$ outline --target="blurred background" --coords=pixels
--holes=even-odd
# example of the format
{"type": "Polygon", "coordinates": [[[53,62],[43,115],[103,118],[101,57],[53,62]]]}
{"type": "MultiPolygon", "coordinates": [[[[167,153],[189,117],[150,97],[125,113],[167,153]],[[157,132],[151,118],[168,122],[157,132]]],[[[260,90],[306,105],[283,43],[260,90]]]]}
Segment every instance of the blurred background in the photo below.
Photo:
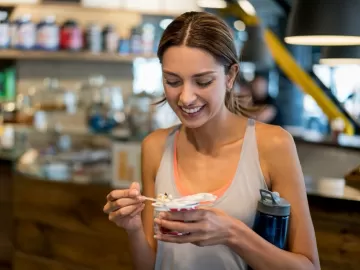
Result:
{"type": "Polygon", "coordinates": [[[77,269],[132,269],[125,232],[110,223],[102,212],[106,194],[114,188],[127,188],[132,181],[140,181],[140,145],[143,138],[153,130],[174,125],[179,121],[167,104],[159,106],[152,105],[163,96],[160,64],[156,56],[157,46],[163,31],[175,17],[186,11],[207,11],[222,17],[232,29],[239,55],[241,77],[234,89],[238,94],[252,96],[252,104],[262,108],[251,117],[260,121],[281,126],[293,134],[304,174],[310,208],[315,227],[322,269],[360,269],[360,96],[360,0],[354,0],[248,0],[0,0],[0,270],[77,269]]]}

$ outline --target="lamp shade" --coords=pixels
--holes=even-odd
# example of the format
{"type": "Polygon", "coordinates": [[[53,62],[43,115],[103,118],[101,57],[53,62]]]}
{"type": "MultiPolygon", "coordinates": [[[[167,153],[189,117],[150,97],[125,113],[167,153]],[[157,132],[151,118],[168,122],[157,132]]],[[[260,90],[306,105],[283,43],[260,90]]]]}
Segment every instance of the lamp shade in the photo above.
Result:
{"type": "Polygon", "coordinates": [[[333,65],[350,64],[360,64],[360,46],[331,46],[329,47],[325,47],[322,49],[320,63],[333,66],[333,65]]]}
{"type": "Polygon", "coordinates": [[[270,69],[274,66],[274,62],[271,54],[265,41],[262,27],[258,25],[256,26],[247,26],[246,29],[248,36],[247,40],[244,44],[240,56],[240,63],[251,63],[255,65],[255,70],[260,71],[266,71],[270,69]]]}
{"type": "Polygon", "coordinates": [[[360,45],[360,18],[359,14],[360,8],[360,0],[296,0],[292,8],[288,22],[285,40],[288,44],[309,45],[321,46],[352,45],[360,45]]]}

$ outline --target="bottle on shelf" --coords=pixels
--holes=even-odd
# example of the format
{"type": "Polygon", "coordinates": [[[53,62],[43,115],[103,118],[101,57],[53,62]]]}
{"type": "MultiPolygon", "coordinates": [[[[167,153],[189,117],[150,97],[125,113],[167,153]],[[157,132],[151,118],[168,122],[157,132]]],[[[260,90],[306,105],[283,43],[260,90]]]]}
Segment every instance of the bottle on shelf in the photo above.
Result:
{"type": "Polygon", "coordinates": [[[155,36],[155,28],[153,24],[149,23],[145,23],[142,28],[142,53],[146,55],[151,55],[153,52],[155,36]]]}
{"type": "Polygon", "coordinates": [[[70,20],[65,21],[61,27],[60,30],[60,47],[62,50],[75,51],[80,51],[83,47],[83,39],[82,30],[76,21],[72,19],[68,19],[70,20]]]}
{"type": "Polygon", "coordinates": [[[134,27],[131,31],[131,53],[136,54],[141,54],[142,52],[142,37],[141,32],[142,32],[140,28],[138,27],[134,27]]]}
{"type": "Polygon", "coordinates": [[[103,37],[102,33],[101,28],[98,24],[94,23],[90,23],[86,28],[84,36],[85,44],[85,49],[90,52],[93,53],[100,53],[103,49],[103,40],[102,42],[103,37]]]}
{"type": "Polygon", "coordinates": [[[17,24],[16,28],[15,37],[16,41],[15,46],[17,49],[26,50],[33,50],[36,44],[36,28],[34,23],[32,22],[30,14],[24,14],[26,15],[21,16],[17,24]]]}
{"type": "Polygon", "coordinates": [[[105,26],[102,33],[103,37],[103,46],[104,52],[111,53],[116,53],[118,50],[119,41],[119,37],[114,26],[109,24],[105,26]]]}
{"type": "Polygon", "coordinates": [[[16,93],[16,72],[15,67],[8,67],[0,72],[0,102],[3,101],[7,102],[16,100],[15,99],[16,93]]]}
{"type": "Polygon", "coordinates": [[[10,45],[9,47],[13,49],[17,48],[18,38],[18,29],[20,21],[20,18],[15,18],[14,20],[10,22],[10,45]]]}
{"type": "Polygon", "coordinates": [[[0,11],[0,49],[6,49],[9,47],[10,43],[10,25],[8,19],[8,13],[5,11],[0,11]]]}
{"type": "Polygon", "coordinates": [[[40,50],[53,51],[55,51],[59,49],[59,27],[56,23],[56,19],[55,16],[53,16],[49,15],[44,18],[38,23],[37,27],[36,44],[36,48],[40,50]]]}
{"type": "Polygon", "coordinates": [[[120,55],[126,55],[130,54],[131,51],[130,46],[131,48],[130,40],[128,36],[121,36],[119,40],[119,47],[118,51],[120,55]]]}

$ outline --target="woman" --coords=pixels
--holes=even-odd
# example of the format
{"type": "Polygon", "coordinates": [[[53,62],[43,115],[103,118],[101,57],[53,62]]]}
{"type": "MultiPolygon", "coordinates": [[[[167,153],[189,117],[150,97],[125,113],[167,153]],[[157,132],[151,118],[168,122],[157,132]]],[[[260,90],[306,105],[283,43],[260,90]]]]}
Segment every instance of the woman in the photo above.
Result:
{"type": "Polygon", "coordinates": [[[219,197],[213,208],[179,213],[163,213],[154,220],[153,210],[141,197],[139,185],[134,182],[128,190],[114,190],[108,196],[104,211],[109,215],[109,219],[127,231],[136,269],[222,269],[245,269],[248,264],[254,269],[320,269],[313,227],[309,211],[302,173],[292,137],[282,128],[256,122],[245,117],[247,112],[231,92],[239,70],[233,39],[229,29],[223,21],[213,15],[201,12],[188,12],[175,19],[164,32],[158,50],[158,56],[162,65],[164,87],[166,100],[182,122],[181,126],[158,130],[148,135],[142,144],[142,195],[153,197],[157,194],[166,192],[176,196],[202,192],[211,192],[219,197]],[[252,229],[260,188],[268,188],[276,191],[291,203],[292,210],[289,231],[289,251],[280,250],[256,234],[252,229]],[[154,224],[173,230],[191,232],[185,236],[171,236],[154,233],[154,224]],[[193,223],[182,223],[175,220],[193,220],[193,223]]]}

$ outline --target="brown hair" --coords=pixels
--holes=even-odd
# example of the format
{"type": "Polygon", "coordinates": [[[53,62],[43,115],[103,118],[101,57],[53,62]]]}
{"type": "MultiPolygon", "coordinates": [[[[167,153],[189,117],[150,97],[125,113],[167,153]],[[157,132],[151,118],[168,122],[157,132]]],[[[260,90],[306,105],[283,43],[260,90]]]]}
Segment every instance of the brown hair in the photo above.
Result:
{"type": "MultiPolygon", "coordinates": [[[[186,12],[174,19],[165,30],[160,41],[157,54],[161,64],[162,62],[164,53],[170,46],[176,46],[185,45],[189,47],[198,48],[206,51],[212,55],[217,61],[225,67],[225,72],[228,73],[231,67],[235,64],[239,64],[233,37],[231,30],[225,22],[218,17],[209,13],[203,12],[186,12]]],[[[225,105],[233,113],[249,116],[256,110],[249,105],[250,96],[240,95],[232,90],[226,90],[225,105]]],[[[240,82],[239,73],[234,84],[240,82]]],[[[165,97],[156,104],[160,104],[166,101],[165,97]]]]}

